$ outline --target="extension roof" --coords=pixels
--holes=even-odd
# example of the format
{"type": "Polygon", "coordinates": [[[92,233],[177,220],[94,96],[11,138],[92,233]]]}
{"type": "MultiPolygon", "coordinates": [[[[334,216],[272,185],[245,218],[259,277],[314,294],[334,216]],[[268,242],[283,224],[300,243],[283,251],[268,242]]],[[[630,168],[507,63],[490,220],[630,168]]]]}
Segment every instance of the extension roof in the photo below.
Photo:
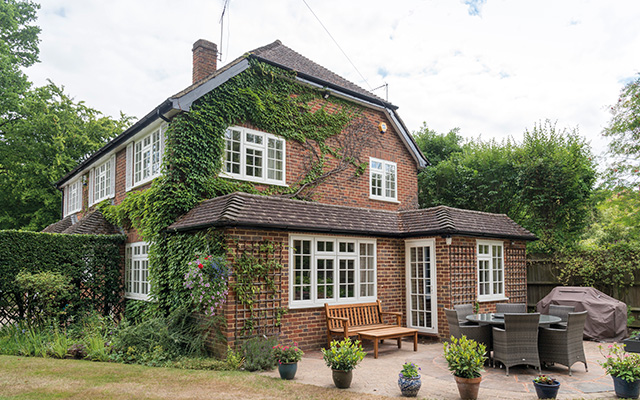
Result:
{"type": "Polygon", "coordinates": [[[122,146],[142,129],[159,118],[165,119],[172,116],[181,111],[189,111],[192,104],[207,93],[249,68],[249,59],[255,59],[288,71],[295,71],[298,81],[320,88],[324,88],[333,94],[369,105],[380,109],[388,115],[419,168],[429,165],[428,161],[418,148],[412,136],[396,112],[398,107],[384,100],[336,74],[287,47],[277,40],[275,42],[253,50],[218,69],[212,74],[170,97],[128,129],[112,140],[81,163],[57,182],[56,187],[60,188],[77,174],[112,151],[122,146]]]}
{"type": "Polygon", "coordinates": [[[424,209],[398,212],[341,206],[287,199],[280,197],[255,195],[238,192],[204,201],[186,214],[168,228],[168,232],[178,232],[198,230],[213,227],[238,227],[339,234],[352,234],[407,238],[411,237],[441,235],[454,235],[511,239],[518,240],[537,240],[536,236],[516,223],[504,214],[496,214],[466,210],[442,206],[424,209]]]}
{"type": "Polygon", "coordinates": [[[57,222],[46,227],[43,232],[51,233],[74,234],[112,235],[121,233],[118,228],[117,228],[106,220],[100,211],[95,210],[78,221],[74,215],[70,215],[57,222]]]}

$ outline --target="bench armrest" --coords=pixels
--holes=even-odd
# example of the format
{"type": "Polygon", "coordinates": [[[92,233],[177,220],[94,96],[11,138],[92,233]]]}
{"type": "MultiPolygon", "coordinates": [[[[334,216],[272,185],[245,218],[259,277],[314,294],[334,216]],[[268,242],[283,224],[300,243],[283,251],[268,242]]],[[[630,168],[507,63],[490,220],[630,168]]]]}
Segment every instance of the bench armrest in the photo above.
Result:
{"type": "Polygon", "coordinates": [[[382,315],[391,315],[396,316],[396,322],[398,326],[401,326],[401,322],[402,314],[401,312],[381,312],[382,315]]]}
{"type": "Polygon", "coordinates": [[[342,324],[344,332],[344,336],[347,337],[349,336],[349,319],[344,317],[335,317],[327,316],[327,320],[334,320],[342,322],[342,324]]]}

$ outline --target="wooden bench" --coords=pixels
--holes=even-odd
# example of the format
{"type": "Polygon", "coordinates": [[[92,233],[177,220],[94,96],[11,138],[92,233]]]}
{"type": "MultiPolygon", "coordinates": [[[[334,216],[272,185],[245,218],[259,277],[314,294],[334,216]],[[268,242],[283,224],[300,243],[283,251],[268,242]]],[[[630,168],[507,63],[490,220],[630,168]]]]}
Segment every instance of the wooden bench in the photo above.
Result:
{"type": "Polygon", "coordinates": [[[329,347],[333,336],[338,336],[345,338],[352,336],[357,336],[360,332],[392,327],[401,327],[402,312],[383,312],[381,308],[381,303],[379,299],[375,303],[367,303],[343,305],[329,305],[325,303],[325,313],[327,324],[327,343],[329,347]],[[396,317],[396,325],[384,324],[383,315],[390,315],[396,317]]]}

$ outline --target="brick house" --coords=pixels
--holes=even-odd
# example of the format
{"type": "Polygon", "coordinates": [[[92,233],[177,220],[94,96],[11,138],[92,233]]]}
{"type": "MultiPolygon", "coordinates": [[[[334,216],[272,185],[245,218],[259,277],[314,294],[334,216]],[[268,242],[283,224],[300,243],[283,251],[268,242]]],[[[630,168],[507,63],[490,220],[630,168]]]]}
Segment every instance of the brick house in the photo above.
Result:
{"type": "MultiPolygon", "coordinates": [[[[58,181],[57,186],[63,193],[63,219],[44,230],[50,232],[83,233],[110,233],[114,231],[94,207],[106,199],[117,205],[132,191],[145,190],[161,172],[165,128],[177,114],[186,112],[207,93],[224,88],[225,82],[244,73],[256,61],[294,73],[296,82],[321,90],[325,107],[334,97],[351,103],[362,112],[365,136],[357,137],[360,158],[366,161],[364,173],[356,174],[350,168],[336,173],[316,186],[306,202],[275,195],[260,195],[237,192],[204,201],[170,225],[169,233],[188,233],[212,228],[224,233],[230,262],[249,244],[267,241],[281,245],[277,257],[283,267],[276,279],[280,293],[262,296],[254,311],[265,317],[257,320],[268,334],[276,332],[311,349],[325,344],[324,304],[371,302],[381,298],[385,310],[403,312],[405,325],[416,328],[423,334],[447,337],[448,329],[443,309],[458,304],[478,301],[482,311],[494,311],[496,302],[526,302],[525,244],[536,237],[506,216],[440,206],[427,209],[417,209],[418,172],[429,165],[397,113],[397,107],[320,66],[277,41],[254,50],[217,70],[217,45],[200,39],[193,46],[193,84],[178,94],[173,95],[58,181]],[[276,309],[286,311],[276,316],[276,309]]],[[[225,151],[222,178],[253,183],[258,190],[291,185],[303,178],[308,149],[296,140],[286,140],[274,132],[259,131],[251,121],[238,121],[225,132],[225,151]]],[[[128,229],[125,256],[125,298],[149,300],[148,246],[133,229],[128,229]]],[[[247,314],[230,293],[224,312],[228,328],[223,333],[230,345],[238,339],[247,314]]],[[[343,131],[336,140],[345,139],[350,134],[343,131]]]]}

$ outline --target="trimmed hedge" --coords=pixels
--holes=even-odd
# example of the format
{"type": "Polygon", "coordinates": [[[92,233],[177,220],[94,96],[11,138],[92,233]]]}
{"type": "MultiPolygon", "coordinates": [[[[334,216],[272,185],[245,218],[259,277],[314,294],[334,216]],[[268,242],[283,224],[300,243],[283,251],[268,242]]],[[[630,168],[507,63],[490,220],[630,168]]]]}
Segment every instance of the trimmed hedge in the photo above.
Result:
{"type": "Polygon", "coordinates": [[[18,272],[25,271],[33,274],[43,272],[54,272],[67,276],[74,288],[73,297],[65,309],[68,316],[90,310],[98,311],[104,315],[122,312],[123,284],[123,261],[121,251],[126,236],[120,235],[70,235],[8,230],[0,231],[0,324],[24,318],[26,309],[26,296],[18,288],[15,279],[18,272]]]}

